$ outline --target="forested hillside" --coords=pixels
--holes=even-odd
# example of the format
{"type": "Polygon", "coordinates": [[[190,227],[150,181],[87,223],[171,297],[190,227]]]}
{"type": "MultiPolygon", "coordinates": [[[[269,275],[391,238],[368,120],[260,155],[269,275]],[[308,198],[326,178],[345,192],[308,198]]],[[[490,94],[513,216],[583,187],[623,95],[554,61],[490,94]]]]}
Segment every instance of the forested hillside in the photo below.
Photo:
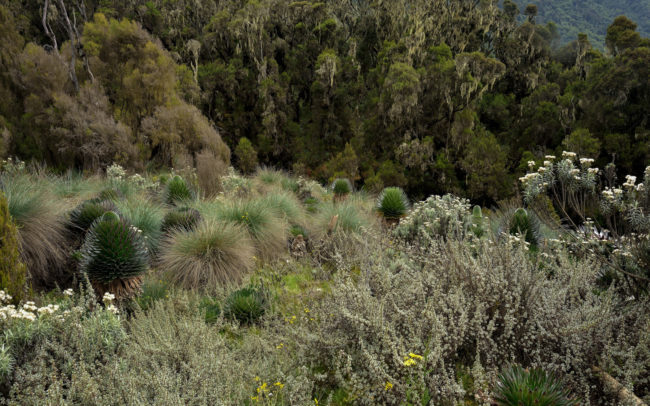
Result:
{"type": "Polygon", "coordinates": [[[343,176],[373,192],[389,185],[405,187],[410,194],[419,198],[433,193],[454,192],[486,204],[514,195],[527,162],[570,148],[596,159],[600,166],[616,160],[621,174],[641,174],[648,160],[650,129],[650,41],[639,34],[633,21],[623,17],[609,22],[606,54],[595,49],[587,35],[562,48],[551,51],[561,32],[538,21],[533,6],[521,10],[510,0],[500,7],[497,1],[363,1],[333,0],[328,2],[271,0],[247,1],[95,1],[56,0],[39,2],[1,0],[0,13],[1,31],[0,126],[3,136],[2,154],[37,160],[55,168],[95,171],[115,161],[131,169],[191,166],[204,173],[223,173],[233,151],[233,164],[246,172],[259,164],[277,166],[324,181],[343,176]]]}
{"type": "Polygon", "coordinates": [[[538,7],[539,21],[543,23],[552,21],[557,24],[562,44],[578,39],[578,34],[583,33],[588,35],[592,43],[600,49],[604,49],[607,26],[618,16],[625,15],[639,24],[639,32],[644,36],[650,36],[650,1],[636,0],[541,0],[536,2],[524,0],[517,0],[516,3],[523,9],[530,3],[535,3],[538,7]]]}

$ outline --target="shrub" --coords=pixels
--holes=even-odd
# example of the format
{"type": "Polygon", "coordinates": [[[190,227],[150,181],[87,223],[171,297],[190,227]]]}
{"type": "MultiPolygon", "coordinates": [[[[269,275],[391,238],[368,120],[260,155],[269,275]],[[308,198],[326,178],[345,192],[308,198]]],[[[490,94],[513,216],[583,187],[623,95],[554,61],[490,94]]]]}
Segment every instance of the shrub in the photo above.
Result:
{"type": "Polygon", "coordinates": [[[107,212],[112,211],[117,211],[117,207],[114,202],[100,197],[83,202],[70,212],[68,220],[68,227],[75,231],[80,231],[82,235],[86,233],[92,224],[100,217],[107,212]]]}
{"type": "Polygon", "coordinates": [[[196,156],[196,173],[199,186],[205,196],[215,196],[221,189],[221,179],[225,174],[227,170],[227,163],[218,157],[211,151],[204,150],[196,156]]]}
{"type": "Polygon", "coordinates": [[[571,398],[568,390],[564,388],[561,382],[555,377],[538,368],[530,370],[525,370],[519,366],[515,366],[509,368],[499,375],[494,398],[498,405],[503,406],[530,406],[545,405],[562,406],[579,405],[578,401],[571,398]]]}
{"type": "Polygon", "coordinates": [[[416,203],[410,213],[400,221],[399,225],[395,228],[394,233],[399,238],[408,242],[423,241],[440,238],[445,239],[462,239],[471,225],[471,218],[469,201],[449,194],[442,196],[432,196],[421,202],[416,203]]]}
{"type": "Polygon", "coordinates": [[[397,187],[388,187],[383,190],[379,196],[377,202],[377,209],[385,219],[398,219],[404,216],[409,208],[409,202],[407,196],[401,188],[397,187]]]}
{"type": "Polygon", "coordinates": [[[66,249],[65,227],[61,217],[60,201],[52,196],[45,185],[30,177],[12,177],[4,176],[0,181],[3,190],[7,199],[9,211],[18,231],[19,250],[23,261],[27,267],[28,274],[32,286],[51,288],[58,284],[66,284],[68,255],[66,249]]]}
{"type": "Polygon", "coordinates": [[[221,307],[218,301],[212,298],[207,297],[202,299],[199,308],[203,313],[204,311],[205,322],[209,324],[215,323],[218,319],[221,314],[221,307]]]}
{"type": "Polygon", "coordinates": [[[156,302],[167,297],[169,293],[169,288],[166,282],[159,280],[150,278],[146,278],[141,286],[142,292],[136,299],[138,306],[143,310],[147,310],[151,308],[155,302],[156,302]]]}
{"type": "Polygon", "coordinates": [[[189,289],[206,290],[213,290],[221,285],[239,282],[246,273],[251,270],[254,264],[254,247],[244,227],[230,223],[225,223],[213,221],[205,221],[190,231],[179,229],[174,230],[170,236],[163,244],[159,260],[159,267],[171,281],[189,289]]]}
{"type": "Polygon", "coordinates": [[[189,231],[193,229],[202,219],[200,212],[198,210],[188,207],[183,207],[179,208],[176,208],[166,213],[161,226],[162,232],[168,232],[177,229],[181,229],[189,231]]]}
{"type": "Polygon", "coordinates": [[[250,174],[254,172],[257,166],[258,160],[257,153],[253,147],[251,142],[245,137],[241,137],[239,142],[234,152],[237,159],[238,165],[241,171],[246,174],[250,174]]]}
{"type": "MultiPolygon", "coordinates": [[[[6,199],[0,190],[0,289],[13,297],[14,305],[20,302],[26,287],[26,270],[25,266],[20,259],[16,227],[11,220],[6,199]]],[[[2,375],[3,365],[3,354],[0,350],[0,376],[2,375]]]]}
{"type": "Polygon", "coordinates": [[[168,204],[177,204],[184,201],[190,200],[193,198],[193,194],[187,183],[184,179],[177,175],[168,181],[166,185],[165,200],[168,204]]]}
{"type": "Polygon", "coordinates": [[[81,255],[80,268],[94,284],[101,296],[104,291],[109,291],[120,297],[126,297],[132,295],[139,288],[141,277],[146,271],[148,267],[148,252],[145,240],[140,230],[133,226],[113,212],[108,212],[95,221],[88,232],[84,243],[80,251],[81,255]]]}
{"type": "Polygon", "coordinates": [[[340,198],[345,196],[352,192],[353,188],[351,183],[348,179],[344,178],[338,178],[333,181],[331,186],[332,190],[336,197],[340,198]]]}
{"type": "Polygon", "coordinates": [[[241,324],[251,324],[255,322],[264,315],[267,310],[268,306],[267,294],[264,290],[252,287],[247,287],[231,293],[226,300],[224,308],[224,314],[226,317],[238,320],[241,324]]]}
{"type": "Polygon", "coordinates": [[[277,216],[277,209],[268,202],[264,200],[251,200],[247,201],[239,201],[231,202],[222,207],[216,214],[217,219],[224,221],[242,225],[247,230],[255,245],[257,251],[260,256],[267,259],[276,257],[283,252],[286,244],[287,230],[286,224],[277,216]]]}

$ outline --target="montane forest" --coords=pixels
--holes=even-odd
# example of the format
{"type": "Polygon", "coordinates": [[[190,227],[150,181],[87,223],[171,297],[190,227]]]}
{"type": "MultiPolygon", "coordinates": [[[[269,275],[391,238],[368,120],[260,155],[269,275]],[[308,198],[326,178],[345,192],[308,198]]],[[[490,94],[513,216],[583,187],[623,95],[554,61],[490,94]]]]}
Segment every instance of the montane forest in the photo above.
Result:
{"type": "Polygon", "coordinates": [[[417,0],[0,0],[0,405],[401,405],[484,406],[647,405],[650,400],[650,0],[639,0],[417,0]]]}

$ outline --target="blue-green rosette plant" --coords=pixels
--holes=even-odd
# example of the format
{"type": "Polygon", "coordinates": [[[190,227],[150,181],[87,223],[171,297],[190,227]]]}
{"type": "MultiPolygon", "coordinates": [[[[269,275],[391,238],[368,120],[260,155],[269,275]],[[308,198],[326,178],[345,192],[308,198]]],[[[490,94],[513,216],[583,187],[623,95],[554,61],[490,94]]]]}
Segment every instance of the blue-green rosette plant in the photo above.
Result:
{"type": "Polygon", "coordinates": [[[560,380],[554,376],[540,369],[526,370],[519,366],[515,366],[509,368],[500,375],[495,390],[494,399],[497,405],[502,406],[568,406],[579,405],[578,401],[572,398],[569,391],[565,388],[560,380]]]}
{"type": "Polygon", "coordinates": [[[191,200],[193,197],[193,193],[186,181],[180,176],[177,175],[167,182],[165,192],[165,199],[168,204],[177,204],[180,202],[191,200]]]}
{"type": "Polygon", "coordinates": [[[180,229],[190,231],[201,221],[202,217],[199,211],[195,209],[187,207],[180,207],[172,210],[166,214],[163,220],[161,229],[164,233],[175,229],[180,229]]]}
{"type": "Polygon", "coordinates": [[[238,320],[241,324],[252,324],[265,314],[269,306],[266,292],[260,288],[248,287],[232,292],[225,301],[224,315],[229,318],[238,320]]]}
{"type": "Polygon", "coordinates": [[[117,210],[115,203],[113,201],[100,198],[95,198],[83,202],[70,212],[68,224],[68,227],[74,231],[86,232],[96,220],[104,214],[110,211],[116,212],[117,210]]]}
{"type": "Polygon", "coordinates": [[[139,289],[142,280],[141,277],[146,271],[148,267],[148,252],[145,239],[140,231],[121,218],[114,212],[107,212],[94,222],[87,234],[83,245],[80,251],[80,268],[88,277],[100,296],[105,292],[110,292],[119,297],[129,297],[139,289]]]}
{"type": "Polygon", "coordinates": [[[408,210],[410,206],[408,198],[403,190],[398,187],[387,187],[380,194],[377,201],[377,210],[386,220],[396,220],[404,216],[408,210]]]}
{"type": "Polygon", "coordinates": [[[351,181],[345,178],[339,178],[334,180],[331,187],[334,194],[336,198],[341,199],[348,195],[348,194],[352,192],[353,188],[351,181]]]}

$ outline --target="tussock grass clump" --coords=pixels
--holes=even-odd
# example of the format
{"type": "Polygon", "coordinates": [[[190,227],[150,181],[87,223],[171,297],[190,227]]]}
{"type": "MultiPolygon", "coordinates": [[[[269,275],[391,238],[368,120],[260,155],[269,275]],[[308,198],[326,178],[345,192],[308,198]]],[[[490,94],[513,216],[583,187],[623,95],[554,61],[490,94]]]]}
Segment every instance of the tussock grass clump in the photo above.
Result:
{"type": "Polygon", "coordinates": [[[150,253],[156,253],[159,245],[162,234],[162,225],[164,217],[164,212],[162,207],[158,204],[154,203],[143,197],[139,196],[135,196],[130,199],[119,201],[116,206],[125,219],[142,232],[142,234],[145,238],[150,253]]]}
{"type": "Polygon", "coordinates": [[[65,227],[61,216],[63,209],[59,201],[49,192],[47,187],[36,179],[25,176],[3,176],[0,181],[8,203],[8,207],[12,220],[17,227],[21,258],[27,267],[30,281],[36,287],[54,287],[55,283],[64,283],[68,256],[66,249],[65,227]]]}
{"type": "Polygon", "coordinates": [[[404,216],[409,208],[409,201],[404,191],[398,187],[388,187],[382,191],[377,200],[377,210],[385,219],[395,220],[404,216]]]}
{"type": "Polygon", "coordinates": [[[564,387],[559,379],[541,369],[537,368],[530,370],[525,370],[519,366],[513,366],[500,374],[496,387],[495,400],[499,406],[535,406],[539,405],[570,406],[577,405],[580,403],[571,397],[569,391],[564,387]]]}
{"type": "Polygon", "coordinates": [[[336,204],[331,202],[322,203],[319,207],[318,211],[314,217],[314,222],[318,233],[322,235],[335,232],[356,233],[360,232],[362,228],[366,228],[373,225],[373,221],[370,215],[352,201],[347,201],[336,204]]]}
{"type": "Polygon", "coordinates": [[[305,216],[303,208],[301,204],[295,196],[294,194],[286,192],[274,192],[260,198],[261,202],[266,205],[275,210],[279,217],[284,218],[288,223],[295,224],[302,224],[305,220],[305,216]]]}
{"type": "Polygon", "coordinates": [[[197,290],[213,290],[220,286],[240,282],[245,274],[251,270],[254,264],[255,248],[246,230],[243,226],[225,222],[209,221],[204,221],[193,230],[176,229],[162,245],[159,258],[159,268],[169,280],[186,288],[197,290]]]}
{"type": "Polygon", "coordinates": [[[220,210],[215,213],[217,219],[223,221],[241,225],[247,230],[251,238],[260,257],[268,259],[274,258],[284,252],[288,233],[288,228],[285,221],[278,217],[278,208],[265,200],[249,200],[247,201],[240,201],[230,202],[224,205],[220,210]]]}

